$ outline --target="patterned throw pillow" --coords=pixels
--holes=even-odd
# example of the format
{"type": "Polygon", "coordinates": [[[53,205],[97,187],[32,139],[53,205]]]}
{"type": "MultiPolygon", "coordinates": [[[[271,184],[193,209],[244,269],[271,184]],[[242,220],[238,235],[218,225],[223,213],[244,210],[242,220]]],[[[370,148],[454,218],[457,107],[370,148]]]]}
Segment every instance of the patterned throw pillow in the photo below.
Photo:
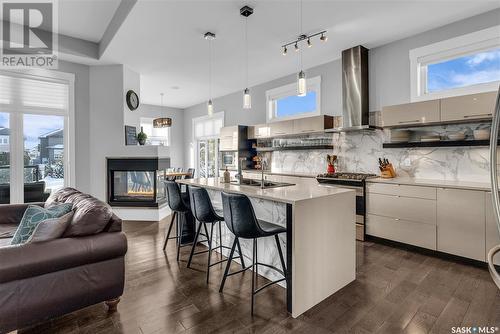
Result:
{"type": "Polygon", "coordinates": [[[57,218],[62,216],[68,213],[72,210],[72,203],[66,203],[60,205],[54,206],[47,209],[39,206],[33,205],[29,205],[25,212],[17,229],[11,242],[11,245],[19,244],[23,244],[28,240],[38,224],[43,221],[48,219],[57,218]]]}

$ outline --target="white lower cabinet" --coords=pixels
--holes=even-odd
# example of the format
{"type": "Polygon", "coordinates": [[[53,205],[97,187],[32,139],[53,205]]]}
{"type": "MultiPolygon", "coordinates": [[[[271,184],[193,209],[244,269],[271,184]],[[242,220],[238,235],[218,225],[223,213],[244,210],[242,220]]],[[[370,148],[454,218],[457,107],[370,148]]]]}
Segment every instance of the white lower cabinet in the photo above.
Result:
{"type": "MultiPolygon", "coordinates": [[[[485,229],[486,227],[485,234],[485,257],[491,248],[495,246],[500,244],[500,240],[499,233],[496,221],[494,215],[491,194],[491,192],[485,192],[485,200],[486,224],[485,229]]],[[[500,254],[497,254],[494,259],[495,264],[500,265],[500,254]]]]}
{"type": "Polygon", "coordinates": [[[443,252],[477,260],[485,261],[485,192],[468,190],[438,188],[437,193],[437,249],[443,252]]]}
{"type": "Polygon", "coordinates": [[[436,250],[436,226],[432,224],[423,223],[404,220],[397,218],[387,217],[367,214],[366,233],[370,235],[396,241],[421,247],[429,249],[436,250]]]}

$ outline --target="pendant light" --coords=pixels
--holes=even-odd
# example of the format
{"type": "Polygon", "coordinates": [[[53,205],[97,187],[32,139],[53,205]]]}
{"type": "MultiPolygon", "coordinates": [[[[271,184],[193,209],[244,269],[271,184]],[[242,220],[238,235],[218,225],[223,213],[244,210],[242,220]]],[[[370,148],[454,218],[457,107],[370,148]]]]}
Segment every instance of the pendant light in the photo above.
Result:
{"type": "Polygon", "coordinates": [[[215,34],[210,32],[206,32],[204,35],[204,39],[208,40],[209,48],[209,79],[209,99],[207,103],[207,113],[210,118],[213,114],[214,110],[212,99],[212,46],[212,41],[215,40],[216,36],[215,34]]]}
{"type": "Polygon", "coordinates": [[[240,15],[245,16],[245,50],[245,85],[246,87],[243,92],[243,109],[251,109],[251,98],[250,91],[248,87],[248,26],[247,28],[248,23],[247,21],[249,16],[253,13],[253,9],[249,6],[245,6],[240,9],[240,15]]]}
{"type": "MultiPolygon", "coordinates": [[[[170,118],[165,117],[161,117],[153,120],[153,128],[162,128],[171,127],[172,123],[172,119],[170,118]]],[[[161,101],[161,106],[163,109],[163,99],[164,93],[160,93],[161,101]]]]}
{"type": "MultiPolygon", "coordinates": [[[[301,97],[306,96],[307,94],[307,88],[306,75],[302,68],[302,52],[300,52],[299,55],[299,71],[297,79],[297,95],[301,97]]],[[[302,0],[298,0],[298,4],[299,6],[298,10],[299,24],[298,23],[299,29],[299,36],[303,36],[302,31],[302,0]]],[[[298,48],[296,43],[296,49],[298,52],[298,48]]]]}

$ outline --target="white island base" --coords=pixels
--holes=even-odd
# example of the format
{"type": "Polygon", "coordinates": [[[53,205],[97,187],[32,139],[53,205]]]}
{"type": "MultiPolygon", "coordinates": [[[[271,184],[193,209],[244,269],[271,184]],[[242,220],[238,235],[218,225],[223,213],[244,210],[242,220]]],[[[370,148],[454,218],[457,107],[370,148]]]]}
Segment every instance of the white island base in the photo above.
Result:
{"type": "MultiPolygon", "coordinates": [[[[257,187],[224,184],[215,179],[192,179],[178,182],[206,188],[216,209],[222,210],[221,191],[246,194],[252,202],[257,218],[287,227],[287,233],[280,236],[286,260],[288,279],[286,283],[287,291],[287,308],[294,318],[300,315],[351,282],[355,279],[355,194],[353,190],[318,185],[315,180],[304,180],[293,186],[279,188],[261,189],[257,187]]],[[[258,239],[258,261],[281,268],[274,237],[258,239]]],[[[251,263],[252,241],[248,239],[239,239],[247,266],[251,263]]],[[[259,274],[271,280],[281,278],[279,274],[265,266],[259,266],[259,274]]],[[[223,244],[232,245],[233,236],[223,223],[223,244]]],[[[218,242],[217,229],[214,229],[214,243],[218,242]]],[[[224,249],[224,255],[228,256],[228,251],[224,249]]]]}

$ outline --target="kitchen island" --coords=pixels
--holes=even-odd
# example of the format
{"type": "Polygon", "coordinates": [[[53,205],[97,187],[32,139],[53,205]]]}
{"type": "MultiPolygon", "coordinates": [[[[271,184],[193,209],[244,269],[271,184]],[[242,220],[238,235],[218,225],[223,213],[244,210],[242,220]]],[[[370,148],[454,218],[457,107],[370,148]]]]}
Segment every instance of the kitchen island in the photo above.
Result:
{"type": "MultiPolygon", "coordinates": [[[[287,233],[279,237],[285,249],[288,279],[286,283],[287,291],[287,309],[295,318],[351,282],[355,279],[355,190],[320,185],[313,179],[293,178],[293,185],[261,189],[259,186],[241,185],[233,183],[221,183],[218,178],[204,178],[200,179],[178,180],[179,183],[206,188],[215,208],[221,210],[221,192],[246,194],[252,202],[257,218],[286,227],[287,233]]],[[[267,263],[277,267],[281,266],[277,250],[273,238],[264,238],[258,242],[259,262],[267,263]]],[[[251,258],[252,250],[251,240],[239,239],[245,258],[251,258]]],[[[259,274],[273,280],[280,277],[273,271],[265,267],[259,270],[259,274]]],[[[233,236],[223,223],[223,244],[228,245],[232,244],[233,236]]],[[[228,252],[224,250],[226,257],[228,252]]]]}

